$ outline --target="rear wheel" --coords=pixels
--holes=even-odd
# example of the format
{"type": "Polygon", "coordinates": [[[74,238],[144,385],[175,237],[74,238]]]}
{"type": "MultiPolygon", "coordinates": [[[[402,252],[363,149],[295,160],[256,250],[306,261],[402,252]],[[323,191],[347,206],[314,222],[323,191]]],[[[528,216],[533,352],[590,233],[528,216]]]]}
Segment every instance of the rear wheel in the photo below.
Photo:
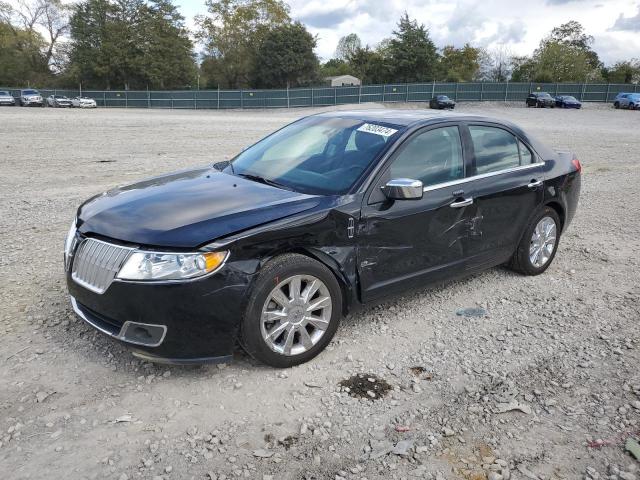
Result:
{"type": "Polygon", "coordinates": [[[330,341],[337,329],[342,316],[342,298],[340,286],[332,273],[320,262],[299,254],[288,254],[276,258],[267,264],[259,275],[248,303],[241,327],[240,341],[247,353],[263,363],[279,368],[286,368],[306,362],[318,355],[330,341]]]}
{"type": "Polygon", "coordinates": [[[544,272],[549,266],[555,257],[560,237],[561,223],[557,212],[553,209],[549,207],[545,207],[542,211],[531,220],[510,262],[509,267],[516,271],[526,275],[538,275],[544,272]]]}

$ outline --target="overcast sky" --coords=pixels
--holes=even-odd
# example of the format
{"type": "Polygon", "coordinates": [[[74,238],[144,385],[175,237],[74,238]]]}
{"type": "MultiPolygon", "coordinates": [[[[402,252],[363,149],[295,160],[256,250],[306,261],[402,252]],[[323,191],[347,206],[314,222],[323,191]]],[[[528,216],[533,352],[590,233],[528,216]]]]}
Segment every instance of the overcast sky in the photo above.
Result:
{"type": "MultiPolygon", "coordinates": [[[[319,38],[317,52],[323,61],[333,57],[339,37],[353,32],[357,33],[365,44],[373,46],[383,38],[390,36],[399,18],[405,10],[414,18],[427,26],[433,39],[439,47],[449,44],[460,46],[467,42],[477,46],[490,46],[502,43],[508,45],[515,54],[529,54],[552,28],[570,20],[577,20],[584,25],[588,33],[595,37],[594,47],[604,62],[609,64],[619,60],[640,57],[640,0],[459,0],[455,1],[433,0],[289,0],[292,16],[306,24],[308,29],[319,38]]],[[[205,12],[204,0],[175,0],[191,26],[194,15],[205,12]]]]}

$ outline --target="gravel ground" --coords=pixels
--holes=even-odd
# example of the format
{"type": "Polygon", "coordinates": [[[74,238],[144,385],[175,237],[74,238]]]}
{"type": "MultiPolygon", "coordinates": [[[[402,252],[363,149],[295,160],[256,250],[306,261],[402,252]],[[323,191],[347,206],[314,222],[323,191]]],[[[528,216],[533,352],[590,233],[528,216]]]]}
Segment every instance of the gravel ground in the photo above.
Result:
{"type": "Polygon", "coordinates": [[[167,367],[142,362],[76,319],[69,305],[62,274],[62,243],[75,209],[85,199],[108,188],[156,174],[223,159],[276,128],[313,110],[236,112],[116,110],[0,109],[0,393],[0,478],[137,479],[454,479],[640,479],[640,465],[623,447],[627,437],[640,434],[640,268],[640,203],[639,186],[640,113],[587,104],[582,111],[525,109],[522,105],[466,104],[459,109],[513,120],[553,145],[572,148],[584,164],[583,191],[577,217],[562,240],[554,264],[540,277],[523,277],[501,268],[437,288],[409,293],[346,319],[328,349],[311,363],[288,370],[274,370],[257,364],[240,352],[229,366],[167,367]],[[374,393],[354,399],[340,383],[354,376],[374,393]],[[457,310],[481,306],[485,316],[458,316],[457,310]],[[392,389],[384,396],[385,381],[392,389]]]}

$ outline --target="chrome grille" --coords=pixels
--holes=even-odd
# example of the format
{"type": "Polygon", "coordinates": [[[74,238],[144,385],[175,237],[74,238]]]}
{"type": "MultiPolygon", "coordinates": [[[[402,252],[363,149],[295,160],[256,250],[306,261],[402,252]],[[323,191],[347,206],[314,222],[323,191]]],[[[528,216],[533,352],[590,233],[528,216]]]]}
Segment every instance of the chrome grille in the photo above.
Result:
{"type": "Polygon", "coordinates": [[[98,240],[89,238],[82,241],[75,254],[73,260],[72,278],[76,282],[86,288],[99,294],[103,294],[111,284],[125,260],[133,249],[112,244],[98,240]]]}

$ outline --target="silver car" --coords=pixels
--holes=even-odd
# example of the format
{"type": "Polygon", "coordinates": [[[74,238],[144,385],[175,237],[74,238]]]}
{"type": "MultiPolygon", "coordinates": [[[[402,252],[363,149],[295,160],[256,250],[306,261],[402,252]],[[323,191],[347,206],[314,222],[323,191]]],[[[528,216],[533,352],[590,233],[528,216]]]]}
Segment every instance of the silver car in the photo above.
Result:
{"type": "Polygon", "coordinates": [[[50,95],[47,99],[48,106],[53,107],[58,107],[63,108],[72,106],[72,102],[68,97],[61,95],[50,95]]]}
{"type": "Polygon", "coordinates": [[[614,108],[630,109],[628,110],[640,109],[640,93],[625,93],[618,96],[614,104],[614,108]]]}
{"type": "Polygon", "coordinates": [[[72,106],[72,107],[77,108],[97,108],[97,104],[95,100],[91,98],[87,97],[83,97],[77,96],[79,97],[76,97],[71,100],[72,106]]]}
{"type": "Polygon", "coordinates": [[[14,98],[9,91],[0,91],[0,105],[16,106],[15,105],[16,103],[14,98]]]}
{"type": "Polygon", "coordinates": [[[21,106],[37,106],[41,107],[44,106],[43,98],[38,90],[32,89],[24,89],[20,91],[20,97],[19,101],[21,106]]]}

